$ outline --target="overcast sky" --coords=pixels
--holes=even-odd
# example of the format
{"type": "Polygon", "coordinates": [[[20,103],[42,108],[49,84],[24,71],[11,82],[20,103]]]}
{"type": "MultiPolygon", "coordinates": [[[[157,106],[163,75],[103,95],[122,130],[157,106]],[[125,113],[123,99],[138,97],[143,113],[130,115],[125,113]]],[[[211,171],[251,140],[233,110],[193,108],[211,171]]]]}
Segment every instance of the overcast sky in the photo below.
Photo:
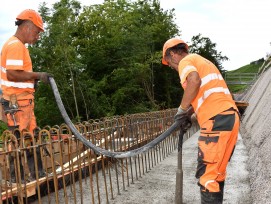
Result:
{"type": "MultiPolygon", "coordinates": [[[[192,37],[200,33],[205,37],[210,38],[212,42],[217,43],[217,50],[222,52],[222,55],[227,56],[230,60],[222,64],[226,70],[233,70],[261,58],[265,58],[267,53],[271,53],[271,26],[270,28],[271,20],[270,10],[271,6],[271,0],[184,0],[160,0],[162,8],[166,10],[175,8],[176,17],[175,21],[182,32],[181,38],[189,44],[192,37]]],[[[39,4],[45,0],[9,0],[1,4],[0,11],[0,48],[8,38],[15,33],[16,28],[14,25],[15,18],[21,11],[27,8],[38,10],[39,4]]],[[[99,3],[103,3],[103,0],[78,0],[84,5],[99,3]]],[[[49,6],[58,0],[46,0],[49,6]]]]}

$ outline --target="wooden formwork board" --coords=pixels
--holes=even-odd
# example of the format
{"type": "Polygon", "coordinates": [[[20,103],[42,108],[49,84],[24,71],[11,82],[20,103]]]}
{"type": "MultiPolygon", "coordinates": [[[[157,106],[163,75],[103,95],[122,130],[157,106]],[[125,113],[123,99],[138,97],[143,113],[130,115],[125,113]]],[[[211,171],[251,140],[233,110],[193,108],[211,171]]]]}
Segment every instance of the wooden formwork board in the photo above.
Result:
{"type": "Polygon", "coordinates": [[[235,103],[241,115],[243,115],[246,109],[249,105],[249,103],[245,101],[235,101],[235,103]]]}
{"type": "Polygon", "coordinates": [[[248,102],[242,101],[235,101],[236,106],[239,107],[246,107],[250,104],[248,102]]]}

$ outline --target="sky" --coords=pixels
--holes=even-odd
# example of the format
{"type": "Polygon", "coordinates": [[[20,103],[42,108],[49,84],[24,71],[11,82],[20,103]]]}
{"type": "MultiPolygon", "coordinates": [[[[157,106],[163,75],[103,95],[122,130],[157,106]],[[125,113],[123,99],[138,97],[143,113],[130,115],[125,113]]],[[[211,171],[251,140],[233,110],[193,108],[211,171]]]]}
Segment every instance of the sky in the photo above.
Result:
{"type": "MultiPolygon", "coordinates": [[[[200,33],[203,37],[207,37],[214,43],[216,43],[216,49],[224,56],[228,57],[229,61],[223,62],[223,66],[225,70],[234,70],[251,62],[262,58],[266,58],[266,55],[271,53],[271,17],[270,12],[271,4],[271,0],[184,0],[160,0],[161,7],[165,10],[175,9],[175,22],[179,27],[181,31],[181,38],[189,44],[192,37],[200,33]]],[[[1,4],[0,11],[0,45],[1,49],[6,40],[15,33],[16,29],[14,24],[16,16],[22,11],[29,8],[37,11],[41,2],[46,0],[7,0],[5,4],[1,4]]],[[[89,5],[103,2],[103,0],[77,0],[84,5],[89,5]]],[[[48,7],[59,0],[47,0],[48,7]]]]}

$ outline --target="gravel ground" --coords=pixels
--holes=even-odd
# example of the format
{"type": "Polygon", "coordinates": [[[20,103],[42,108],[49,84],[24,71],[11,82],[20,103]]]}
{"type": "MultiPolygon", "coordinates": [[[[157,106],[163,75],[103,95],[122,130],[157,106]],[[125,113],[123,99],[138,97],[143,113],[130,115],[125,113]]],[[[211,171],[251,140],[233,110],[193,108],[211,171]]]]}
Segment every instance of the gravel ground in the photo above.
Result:
{"type": "Polygon", "coordinates": [[[249,102],[249,107],[248,107],[242,120],[242,125],[241,132],[243,136],[245,145],[247,146],[249,156],[248,163],[250,175],[251,191],[252,189],[251,195],[253,199],[253,203],[258,204],[267,204],[271,203],[271,136],[271,77],[270,79],[271,72],[271,68],[262,75],[250,90],[243,98],[245,100],[249,102]]]}

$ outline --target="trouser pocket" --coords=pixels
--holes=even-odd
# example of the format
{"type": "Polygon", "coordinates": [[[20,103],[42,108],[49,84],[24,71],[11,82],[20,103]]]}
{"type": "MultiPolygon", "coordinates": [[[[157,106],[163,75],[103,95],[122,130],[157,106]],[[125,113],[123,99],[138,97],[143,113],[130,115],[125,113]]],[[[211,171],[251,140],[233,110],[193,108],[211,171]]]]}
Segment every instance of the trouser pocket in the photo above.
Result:
{"type": "Polygon", "coordinates": [[[196,174],[196,178],[200,178],[206,171],[206,168],[208,164],[213,164],[217,162],[218,160],[218,148],[219,132],[215,131],[212,130],[215,122],[212,118],[202,125],[200,135],[198,139],[198,164],[196,174]]]}
{"type": "Polygon", "coordinates": [[[206,166],[209,164],[213,164],[217,162],[218,162],[219,157],[218,156],[219,149],[218,151],[218,142],[219,136],[212,136],[214,137],[206,136],[200,136],[198,140],[198,164],[196,174],[196,178],[200,178],[205,172],[206,170],[206,166]]]}

